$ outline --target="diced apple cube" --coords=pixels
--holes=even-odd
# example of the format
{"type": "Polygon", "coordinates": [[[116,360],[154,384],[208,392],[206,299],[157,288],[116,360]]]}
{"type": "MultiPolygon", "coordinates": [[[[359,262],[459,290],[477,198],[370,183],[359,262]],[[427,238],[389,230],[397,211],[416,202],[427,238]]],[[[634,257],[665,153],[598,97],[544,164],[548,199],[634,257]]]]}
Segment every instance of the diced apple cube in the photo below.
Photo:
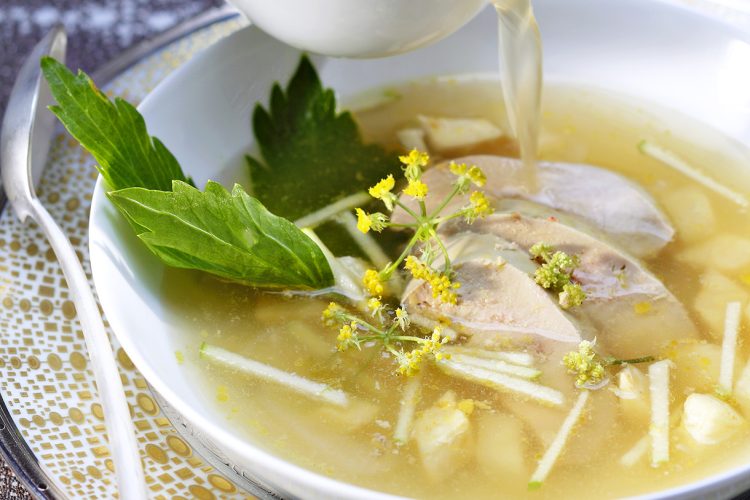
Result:
{"type": "Polygon", "coordinates": [[[456,407],[455,396],[451,397],[452,393],[448,393],[439,400],[430,408],[424,411],[414,424],[413,438],[418,447],[423,465],[429,476],[436,480],[446,477],[446,471],[452,471],[461,466],[470,455],[470,423],[466,414],[456,407]]]}
{"type": "Polygon", "coordinates": [[[745,419],[728,404],[713,396],[704,394],[694,393],[685,400],[682,424],[687,433],[697,442],[701,444],[717,444],[733,436],[746,425],[745,419]]]}
{"type": "Polygon", "coordinates": [[[518,481],[527,474],[526,456],[524,444],[523,425],[518,419],[510,415],[489,413],[481,416],[478,422],[476,453],[478,465],[487,476],[494,478],[507,478],[508,482],[518,481]]]}
{"type": "Polygon", "coordinates": [[[708,329],[708,333],[715,339],[720,339],[723,334],[726,303],[737,301],[747,305],[749,295],[747,290],[729,278],[715,271],[707,271],[701,279],[701,288],[695,298],[694,307],[708,329]]]}
{"type": "Polygon", "coordinates": [[[616,380],[617,382],[617,391],[614,393],[618,396],[620,407],[623,417],[631,421],[647,422],[650,415],[649,386],[648,380],[645,374],[636,367],[631,365],[627,365],[618,372],[616,380]]]}
{"type": "Polygon", "coordinates": [[[491,122],[485,119],[444,118],[438,117],[430,117],[421,115],[417,118],[426,134],[429,147],[439,153],[458,148],[470,146],[483,142],[493,140],[503,136],[503,131],[491,122]]]}
{"type": "Polygon", "coordinates": [[[425,141],[425,134],[424,130],[417,128],[400,129],[396,134],[399,141],[403,148],[410,151],[415,149],[422,152],[430,152],[425,141]]]}
{"type": "Polygon", "coordinates": [[[675,389],[681,393],[696,392],[712,392],[718,383],[721,363],[721,346],[703,341],[691,341],[677,344],[670,353],[670,357],[677,367],[673,371],[675,378],[675,389]]]}
{"type": "Polygon", "coordinates": [[[697,267],[707,267],[730,273],[739,273],[750,268],[750,240],[733,234],[720,234],[702,243],[691,246],[676,256],[678,260],[697,267]]]}
{"type": "Polygon", "coordinates": [[[709,198],[698,186],[687,186],[668,193],[662,200],[663,206],[674,225],[679,238],[686,242],[694,242],[706,238],[714,232],[715,222],[715,215],[709,198]]]}

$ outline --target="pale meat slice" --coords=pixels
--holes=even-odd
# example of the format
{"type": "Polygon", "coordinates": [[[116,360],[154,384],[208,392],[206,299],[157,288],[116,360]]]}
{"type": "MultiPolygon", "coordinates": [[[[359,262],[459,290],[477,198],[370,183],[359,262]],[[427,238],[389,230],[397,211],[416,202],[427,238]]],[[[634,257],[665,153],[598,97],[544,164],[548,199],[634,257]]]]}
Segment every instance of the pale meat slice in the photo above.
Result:
{"type": "MultiPolygon", "coordinates": [[[[457,304],[446,304],[433,297],[430,287],[421,281],[412,280],[402,299],[409,311],[436,320],[449,320],[453,329],[470,337],[474,343],[479,345],[502,342],[517,345],[535,345],[543,350],[545,341],[561,342],[575,346],[582,338],[579,324],[573,318],[559,307],[554,299],[531,279],[535,266],[526,253],[513,244],[494,235],[464,232],[447,237],[445,241],[455,274],[455,280],[461,283],[460,298],[457,304]]],[[[438,269],[443,262],[435,262],[438,269]]]]}
{"type": "MultiPolygon", "coordinates": [[[[496,200],[515,198],[531,201],[579,217],[607,234],[616,243],[635,256],[644,257],[656,254],[673,239],[674,231],[668,220],[649,195],[634,183],[613,172],[590,165],[546,162],[538,162],[538,192],[529,194],[523,186],[521,174],[522,164],[518,159],[486,155],[476,155],[454,159],[456,163],[479,166],[486,175],[488,181],[482,189],[489,198],[496,200]]],[[[451,191],[456,177],[449,171],[449,163],[445,162],[426,171],[421,179],[429,186],[430,194],[426,199],[428,210],[433,210],[451,191]]],[[[445,214],[468,203],[468,194],[456,197],[447,208],[445,214]]],[[[398,223],[409,222],[404,212],[398,208],[393,214],[393,220],[398,223]]],[[[402,201],[416,208],[414,202],[403,197],[402,201]]]]}
{"type": "Polygon", "coordinates": [[[686,310],[662,282],[647,270],[643,264],[608,243],[574,227],[561,223],[558,219],[532,216],[519,213],[498,213],[476,221],[472,225],[456,222],[443,226],[441,233],[449,237],[453,234],[462,235],[468,230],[483,235],[492,235],[514,243],[526,252],[536,243],[543,242],[569,254],[580,256],[580,265],[573,275],[588,295],[582,306],[571,309],[570,313],[580,320],[589,319],[596,328],[599,341],[604,350],[617,357],[627,358],[653,354],[655,346],[666,346],[670,341],[698,337],[698,333],[686,310]]]}

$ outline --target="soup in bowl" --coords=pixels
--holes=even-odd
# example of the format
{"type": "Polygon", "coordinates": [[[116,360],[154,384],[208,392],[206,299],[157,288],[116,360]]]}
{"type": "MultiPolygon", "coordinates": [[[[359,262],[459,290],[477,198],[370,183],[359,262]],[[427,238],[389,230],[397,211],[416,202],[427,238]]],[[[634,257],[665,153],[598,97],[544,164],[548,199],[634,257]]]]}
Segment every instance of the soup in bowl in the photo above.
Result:
{"type": "Polygon", "coordinates": [[[745,325],[749,322],[750,235],[747,234],[747,114],[726,103],[743,36],[724,25],[658,1],[537,2],[535,5],[545,45],[545,85],[537,161],[531,185],[508,119],[496,72],[495,12],[485,12],[448,39],[421,50],[382,60],[302,59],[299,53],[249,26],[207,50],[169,78],[139,107],[151,132],[173,152],[189,180],[202,191],[209,180],[242,186],[231,193],[209,184],[203,193],[178,183],[166,195],[114,189],[100,181],[91,208],[91,268],[109,322],[129,356],[156,390],[232,463],[270,490],[300,498],[697,495],[739,492],[750,482],[745,463],[750,450],[750,370],[746,370],[745,325]],[[165,242],[178,230],[194,236],[187,247],[165,242]],[[340,106],[353,116],[330,114],[334,88],[340,106]],[[162,195],[185,201],[159,206],[162,195]]]}

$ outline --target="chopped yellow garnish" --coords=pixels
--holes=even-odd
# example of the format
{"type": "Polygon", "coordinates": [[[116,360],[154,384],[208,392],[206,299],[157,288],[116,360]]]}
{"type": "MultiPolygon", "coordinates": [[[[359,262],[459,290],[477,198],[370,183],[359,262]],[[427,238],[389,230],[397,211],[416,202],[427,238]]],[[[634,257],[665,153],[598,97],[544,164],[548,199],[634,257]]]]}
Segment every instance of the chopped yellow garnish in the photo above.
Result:
{"type": "Polygon", "coordinates": [[[366,289],[371,296],[382,296],[385,290],[383,282],[378,271],[371,269],[366,271],[363,277],[363,283],[366,289]]]}
{"type": "Polygon", "coordinates": [[[740,280],[746,285],[750,286],[750,273],[748,273],[740,276],[740,280]]]}
{"type": "Polygon", "coordinates": [[[471,399],[465,399],[458,402],[457,407],[460,411],[467,415],[471,415],[475,409],[475,402],[471,399]]]}
{"type": "Polygon", "coordinates": [[[635,313],[641,315],[645,314],[651,311],[652,307],[651,303],[649,302],[639,302],[635,304],[634,304],[633,308],[635,313]]]}
{"type": "Polygon", "coordinates": [[[229,400],[229,396],[228,389],[226,386],[220,385],[217,388],[216,399],[220,402],[226,402],[229,400]]]}
{"type": "Polygon", "coordinates": [[[424,200],[428,193],[428,186],[420,180],[409,180],[408,186],[403,190],[403,193],[414,198],[418,200],[424,200]]]}
{"type": "Polygon", "coordinates": [[[454,283],[444,274],[434,270],[429,266],[413,256],[408,256],[405,261],[405,267],[412,275],[416,279],[420,279],[425,281],[431,286],[433,298],[439,298],[442,302],[450,304],[456,304],[458,297],[455,290],[461,287],[460,283],[454,283]]]}
{"type": "Polygon", "coordinates": [[[184,356],[182,352],[178,350],[174,352],[177,363],[180,364],[180,365],[184,363],[184,356]]]}

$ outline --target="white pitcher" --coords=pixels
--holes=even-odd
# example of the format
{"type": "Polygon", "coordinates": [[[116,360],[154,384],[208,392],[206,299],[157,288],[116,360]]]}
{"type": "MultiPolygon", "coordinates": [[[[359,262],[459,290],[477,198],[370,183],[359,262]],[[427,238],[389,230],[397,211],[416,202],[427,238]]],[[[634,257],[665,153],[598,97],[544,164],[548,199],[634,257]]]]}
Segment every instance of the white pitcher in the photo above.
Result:
{"type": "Polygon", "coordinates": [[[378,57],[409,51],[434,42],[453,33],[476,15],[487,2],[486,0],[229,0],[258,26],[272,36],[288,44],[307,51],[333,56],[356,57],[378,57]]]}

